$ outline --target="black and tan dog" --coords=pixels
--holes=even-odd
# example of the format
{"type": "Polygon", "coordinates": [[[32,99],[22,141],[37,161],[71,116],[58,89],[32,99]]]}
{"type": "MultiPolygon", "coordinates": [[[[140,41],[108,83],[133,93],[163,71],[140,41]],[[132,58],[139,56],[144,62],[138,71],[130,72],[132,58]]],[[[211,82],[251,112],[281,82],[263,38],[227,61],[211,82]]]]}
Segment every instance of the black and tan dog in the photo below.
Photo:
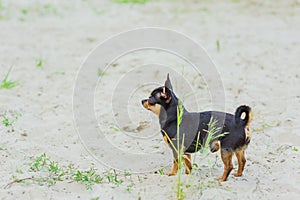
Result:
{"type": "Polygon", "coordinates": [[[249,126],[252,116],[251,108],[244,105],[237,108],[234,116],[228,113],[212,111],[200,112],[201,113],[189,112],[183,107],[182,112],[182,117],[179,130],[179,138],[177,135],[177,120],[179,100],[173,92],[172,86],[168,75],[167,79],[164,86],[154,89],[149,97],[149,98],[142,100],[143,106],[154,113],[159,117],[159,122],[161,127],[161,131],[167,144],[173,143],[169,146],[173,149],[174,163],[173,168],[168,175],[175,175],[178,170],[178,156],[177,154],[178,144],[182,144],[178,147],[183,147],[184,152],[182,158],[186,169],[185,172],[190,173],[192,169],[191,154],[196,152],[203,147],[208,136],[207,130],[211,118],[217,120],[217,126],[221,128],[218,134],[226,133],[210,142],[210,148],[213,153],[220,149],[222,160],[224,164],[224,171],[223,176],[217,179],[220,181],[226,181],[228,176],[233,168],[232,159],[233,155],[236,155],[238,163],[238,169],[234,176],[238,177],[242,175],[246,161],[244,154],[244,152],[251,139],[249,126]]]}

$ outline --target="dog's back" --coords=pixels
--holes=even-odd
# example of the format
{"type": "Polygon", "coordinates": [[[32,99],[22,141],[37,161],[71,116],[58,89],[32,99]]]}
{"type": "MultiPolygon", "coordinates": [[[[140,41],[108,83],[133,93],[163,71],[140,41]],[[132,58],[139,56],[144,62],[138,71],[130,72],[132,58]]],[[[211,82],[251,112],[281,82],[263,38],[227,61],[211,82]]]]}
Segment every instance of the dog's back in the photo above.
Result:
{"type": "MultiPolygon", "coordinates": [[[[192,115],[189,118],[197,119],[199,121],[198,125],[197,134],[192,134],[193,140],[192,144],[187,148],[186,153],[193,153],[197,151],[202,147],[203,147],[206,141],[208,132],[208,125],[212,119],[216,121],[215,127],[220,129],[217,134],[225,133],[224,135],[214,140],[220,141],[220,145],[222,149],[229,151],[235,151],[240,148],[244,148],[245,146],[249,144],[251,137],[249,127],[252,115],[251,112],[251,108],[247,106],[241,106],[237,108],[235,116],[229,113],[213,111],[209,111],[197,113],[188,113],[185,115],[192,115]],[[245,117],[243,120],[241,117],[242,113],[245,113],[245,117]],[[196,144],[198,140],[199,144],[196,144]],[[197,135],[200,133],[200,136],[197,135]],[[196,117],[194,116],[199,115],[196,117]]],[[[218,148],[213,148],[215,149],[210,149],[214,152],[218,150],[218,148]]],[[[191,123],[195,124],[194,122],[191,123]]]]}

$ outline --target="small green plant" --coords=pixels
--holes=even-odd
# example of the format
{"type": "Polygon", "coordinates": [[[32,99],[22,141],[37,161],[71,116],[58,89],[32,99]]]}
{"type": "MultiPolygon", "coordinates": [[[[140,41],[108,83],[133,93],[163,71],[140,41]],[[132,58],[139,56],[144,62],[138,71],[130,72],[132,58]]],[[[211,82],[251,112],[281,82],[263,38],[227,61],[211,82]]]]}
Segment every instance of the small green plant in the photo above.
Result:
{"type": "Polygon", "coordinates": [[[23,170],[21,169],[16,169],[16,173],[23,174],[24,174],[23,170]]]}
{"type": "Polygon", "coordinates": [[[39,59],[37,59],[36,62],[36,67],[42,68],[40,67],[42,67],[44,62],[43,61],[41,58],[39,59]]]}
{"type": "Polygon", "coordinates": [[[27,15],[29,11],[28,9],[23,9],[21,10],[22,14],[27,15]]]}
{"type": "Polygon", "coordinates": [[[292,151],[298,152],[298,148],[294,146],[292,149],[294,150],[292,151]]]}
{"type": "Polygon", "coordinates": [[[49,172],[51,172],[55,174],[59,173],[60,169],[60,167],[59,167],[57,162],[53,161],[52,162],[51,160],[48,168],[49,172]]]}
{"type": "MultiPolygon", "coordinates": [[[[44,185],[51,186],[55,184],[59,181],[77,182],[85,185],[87,190],[91,190],[95,184],[100,184],[104,182],[104,178],[107,178],[107,183],[111,183],[115,186],[118,186],[123,183],[125,179],[129,177],[130,183],[126,188],[127,191],[130,191],[134,185],[134,184],[131,178],[131,174],[127,172],[124,173],[124,180],[118,178],[118,174],[115,170],[111,171],[107,171],[102,174],[98,174],[96,170],[93,166],[86,170],[81,170],[74,168],[74,164],[70,164],[67,166],[62,166],[57,162],[52,160],[44,153],[34,158],[32,162],[28,163],[29,169],[27,170],[32,176],[25,178],[18,179],[17,176],[13,176],[13,181],[7,184],[4,188],[8,188],[15,183],[24,183],[29,181],[35,183],[39,185],[44,185]]],[[[19,174],[23,174],[23,169],[18,168],[15,172],[19,174]]]]}
{"type": "Polygon", "coordinates": [[[141,183],[142,183],[142,179],[139,175],[138,177],[138,182],[141,183]]]}
{"type": "MultiPolygon", "coordinates": [[[[202,160],[206,158],[210,153],[211,152],[206,150],[210,149],[210,147],[211,143],[215,141],[219,138],[224,136],[227,134],[229,134],[229,132],[220,133],[221,129],[221,127],[217,127],[218,120],[217,120],[212,117],[211,117],[209,122],[208,125],[208,130],[204,130],[207,134],[206,136],[204,145],[199,144],[200,131],[197,136],[196,152],[198,149],[198,145],[200,145],[200,153],[202,156],[201,158],[202,160]]],[[[209,167],[210,173],[210,177],[211,175],[211,161],[209,160],[208,159],[207,163],[209,167]]],[[[193,167],[194,165],[197,169],[199,164],[195,163],[196,155],[194,158],[194,162],[193,167]]],[[[213,164],[216,165],[217,159],[216,162],[213,164]]]]}
{"type": "MultiPolygon", "coordinates": [[[[98,174],[97,175],[96,170],[93,166],[89,170],[81,171],[83,170],[74,169],[74,165],[70,164],[67,166],[60,166],[59,163],[52,160],[44,153],[33,160],[33,162],[29,163],[29,167],[28,172],[34,174],[30,177],[19,179],[15,176],[13,176],[13,181],[6,185],[5,188],[9,187],[15,183],[23,183],[26,181],[30,181],[36,183],[40,185],[46,185],[50,186],[54,185],[58,181],[79,182],[85,184],[87,189],[88,190],[92,189],[93,185],[102,183],[103,178],[98,174]]],[[[22,169],[17,169],[16,172],[20,174],[24,174],[22,169]]]]}
{"type": "Polygon", "coordinates": [[[54,70],[53,75],[64,75],[64,72],[59,71],[55,71],[54,70]]]}
{"type": "Polygon", "coordinates": [[[127,185],[126,189],[129,193],[130,192],[134,185],[133,183],[129,183],[131,184],[127,185]]]}
{"type": "Polygon", "coordinates": [[[126,171],[124,173],[125,178],[126,177],[131,177],[131,173],[126,171]]]}
{"type": "Polygon", "coordinates": [[[157,171],[160,175],[164,175],[165,174],[164,169],[160,169],[157,171]]]}
{"type": "Polygon", "coordinates": [[[50,14],[59,15],[58,11],[57,10],[52,4],[48,3],[44,5],[43,6],[42,12],[44,12],[44,14],[50,14]]]}
{"type": "Polygon", "coordinates": [[[216,42],[217,51],[220,51],[221,47],[220,42],[218,39],[216,42]]]}
{"type": "Polygon", "coordinates": [[[100,69],[98,69],[98,76],[101,77],[104,75],[104,71],[100,69]]]}
{"type": "MultiPolygon", "coordinates": [[[[199,147],[201,146],[200,141],[200,131],[198,131],[197,136],[196,144],[195,149],[195,154],[197,152],[199,147]]],[[[198,167],[197,163],[195,163],[196,156],[194,157],[193,166],[195,166],[197,169],[198,167]]]]}
{"type": "MultiPolygon", "coordinates": [[[[41,185],[47,184],[49,186],[53,185],[58,181],[66,180],[70,173],[71,169],[71,167],[64,169],[60,167],[59,167],[57,162],[51,161],[49,157],[48,158],[44,152],[41,156],[36,157],[34,161],[32,163],[28,163],[30,167],[28,171],[31,173],[39,172],[39,174],[35,177],[34,175],[30,177],[19,179],[15,176],[13,176],[13,181],[6,185],[4,188],[9,188],[12,184],[17,183],[25,183],[25,181],[31,181],[41,185]]],[[[17,169],[16,173],[20,173],[24,174],[22,169],[17,169]]]]}
{"type": "Polygon", "coordinates": [[[207,134],[204,146],[201,148],[200,152],[203,153],[210,147],[211,142],[217,139],[226,135],[227,134],[229,134],[229,132],[220,133],[221,127],[217,127],[218,120],[217,120],[212,117],[211,117],[209,122],[208,125],[208,130],[203,130],[208,133],[207,134]]]}
{"type": "Polygon", "coordinates": [[[78,182],[84,183],[86,186],[87,190],[91,190],[93,185],[97,184],[102,183],[103,179],[100,175],[96,173],[95,169],[92,166],[89,170],[83,171],[78,170],[74,176],[74,180],[78,182]]]}
{"type": "Polygon", "coordinates": [[[42,155],[37,157],[34,161],[35,162],[30,163],[30,169],[28,170],[36,172],[37,171],[43,170],[47,164],[47,163],[49,160],[49,159],[44,152],[42,155]]]}
{"type": "Polygon", "coordinates": [[[178,169],[176,187],[176,196],[178,200],[182,200],[185,198],[185,194],[183,188],[184,185],[182,181],[181,180],[181,174],[183,165],[184,145],[184,132],[183,135],[182,140],[180,144],[181,137],[180,139],[180,125],[182,121],[183,113],[184,111],[183,102],[179,100],[177,108],[177,149],[175,146],[172,140],[169,138],[167,133],[163,130],[162,130],[172,148],[173,148],[177,155],[177,161],[178,169]]]}
{"type": "MultiPolygon", "coordinates": [[[[208,126],[207,130],[203,130],[207,133],[206,136],[204,144],[202,146],[199,142],[200,135],[200,131],[197,136],[196,151],[200,148],[202,148],[200,150],[201,160],[204,160],[207,156],[211,154],[209,148],[210,150],[210,145],[219,138],[224,136],[230,132],[228,132],[220,133],[221,129],[222,128],[217,126],[218,120],[217,120],[212,117],[211,116],[208,126]]],[[[199,190],[203,190],[209,188],[210,188],[215,184],[218,182],[216,180],[205,182],[207,181],[200,180],[197,185],[196,188],[199,190]]],[[[218,165],[217,164],[217,158],[214,164],[213,165],[210,159],[208,159],[207,162],[210,177],[212,177],[212,166],[218,165]]],[[[199,169],[199,165],[195,162],[196,156],[196,154],[194,158],[194,162],[193,166],[198,169],[199,169]]]]}
{"type": "Polygon", "coordinates": [[[111,127],[113,131],[118,132],[119,130],[119,128],[115,126],[113,126],[111,127]]]}
{"type": "Polygon", "coordinates": [[[0,116],[2,119],[2,123],[5,127],[9,127],[11,130],[12,131],[13,131],[15,122],[20,118],[21,114],[17,112],[11,111],[6,111],[2,114],[0,114],[0,116]]]}
{"type": "Polygon", "coordinates": [[[177,110],[177,159],[178,169],[179,173],[177,173],[177,194],[176,192],[177,198],[179,200],[183,200],[185,196],[183,189],[183,183],[181,180],[181,174],[183,165],[183,161],[184,147],[184,132],[183,135],[182,142],[180,145],[180,127],[182,120],[184,108],[183,107],[183,102],[179,100],[177,110]]]}
{"type": "Polygon", "coordinates": [[[118,179],[116,171],[117,170],[113,170],[113,172],[107,171],[105,176],[106,176],[107,179],[109,183],[113,183],[114,185],[118,186],[123,183],[123,180],[119,179],[118,179]]]}
{"type": "Polygon", "coordinates": [[[0,89],[10,89],[17,86],[18,84],[18,82],[14,81],[9,81],[8,78],[11,72],[12,68],[12,66],[11,66],[8,71],[6,75],[2,81],[0,85],[0,89]]]}

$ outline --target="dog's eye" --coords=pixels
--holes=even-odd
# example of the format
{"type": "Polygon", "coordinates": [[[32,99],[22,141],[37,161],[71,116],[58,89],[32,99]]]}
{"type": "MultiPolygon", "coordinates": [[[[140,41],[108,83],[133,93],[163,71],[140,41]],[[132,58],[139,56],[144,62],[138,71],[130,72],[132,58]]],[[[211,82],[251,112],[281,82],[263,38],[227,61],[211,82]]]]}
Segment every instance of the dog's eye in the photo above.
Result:
{"type": "Polygon", "coordinates": [[[155,105],[156,103],[156,99],[154,97],[150,97],[148,100],[148,103],[151,105],[155,105]]]}

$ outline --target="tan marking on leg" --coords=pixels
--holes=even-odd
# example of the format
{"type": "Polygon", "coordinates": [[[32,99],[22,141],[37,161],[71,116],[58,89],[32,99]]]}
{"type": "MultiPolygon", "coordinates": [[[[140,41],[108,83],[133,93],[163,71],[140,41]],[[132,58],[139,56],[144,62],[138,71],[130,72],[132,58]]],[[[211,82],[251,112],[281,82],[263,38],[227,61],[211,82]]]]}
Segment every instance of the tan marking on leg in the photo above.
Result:
{"type": "Polygon", "coordinates": [[[176,160],[178,159],[174,160],[173,167],[171,171],[166,175],[170,176],[173,176],[177,173],[178,169],[178,160],[176,160]]]}
{"type": "Polygon", "coordinates": [[[242,149],[240,150],[235,152],[236,158],[237,156],[238,164],[238,169],[237,173],[234,174],[235,177],[239,177],[242,176],[242,175],[246,161],[244,154],[244,149],[242,149]]]}
{"type": "Polygon", "coordinates": [[[169,141],[167,136],[165,135],[163,138],[167,146],[169,145],[169,141]]]}
{"type": "Polygon", "coordinates": [[[245,141],[249,141],[247,142],[249,143],[251,139],[251,134],[249,126],[245,126],[244,130],[245,132],[245,138],[246,136],[245,141]]]}
{"type": "Polygon", "coordinates": [[[221,177],[216,180],[222,181],[226,181],[228,176],[233,168],[232,160],[233,152],[231,152],[225,151],[221,149],[221,157],[224,164],[224,171],[222,177],[221,177]]]}
{"type": "Polygon", "coordinates": [[[191,158],[191,154],[185,154],[184,156],[183,154],[183,159],[185,168],[185,172],[186,174],[190,174],[192,171],[192,165],[191,158]]]}

